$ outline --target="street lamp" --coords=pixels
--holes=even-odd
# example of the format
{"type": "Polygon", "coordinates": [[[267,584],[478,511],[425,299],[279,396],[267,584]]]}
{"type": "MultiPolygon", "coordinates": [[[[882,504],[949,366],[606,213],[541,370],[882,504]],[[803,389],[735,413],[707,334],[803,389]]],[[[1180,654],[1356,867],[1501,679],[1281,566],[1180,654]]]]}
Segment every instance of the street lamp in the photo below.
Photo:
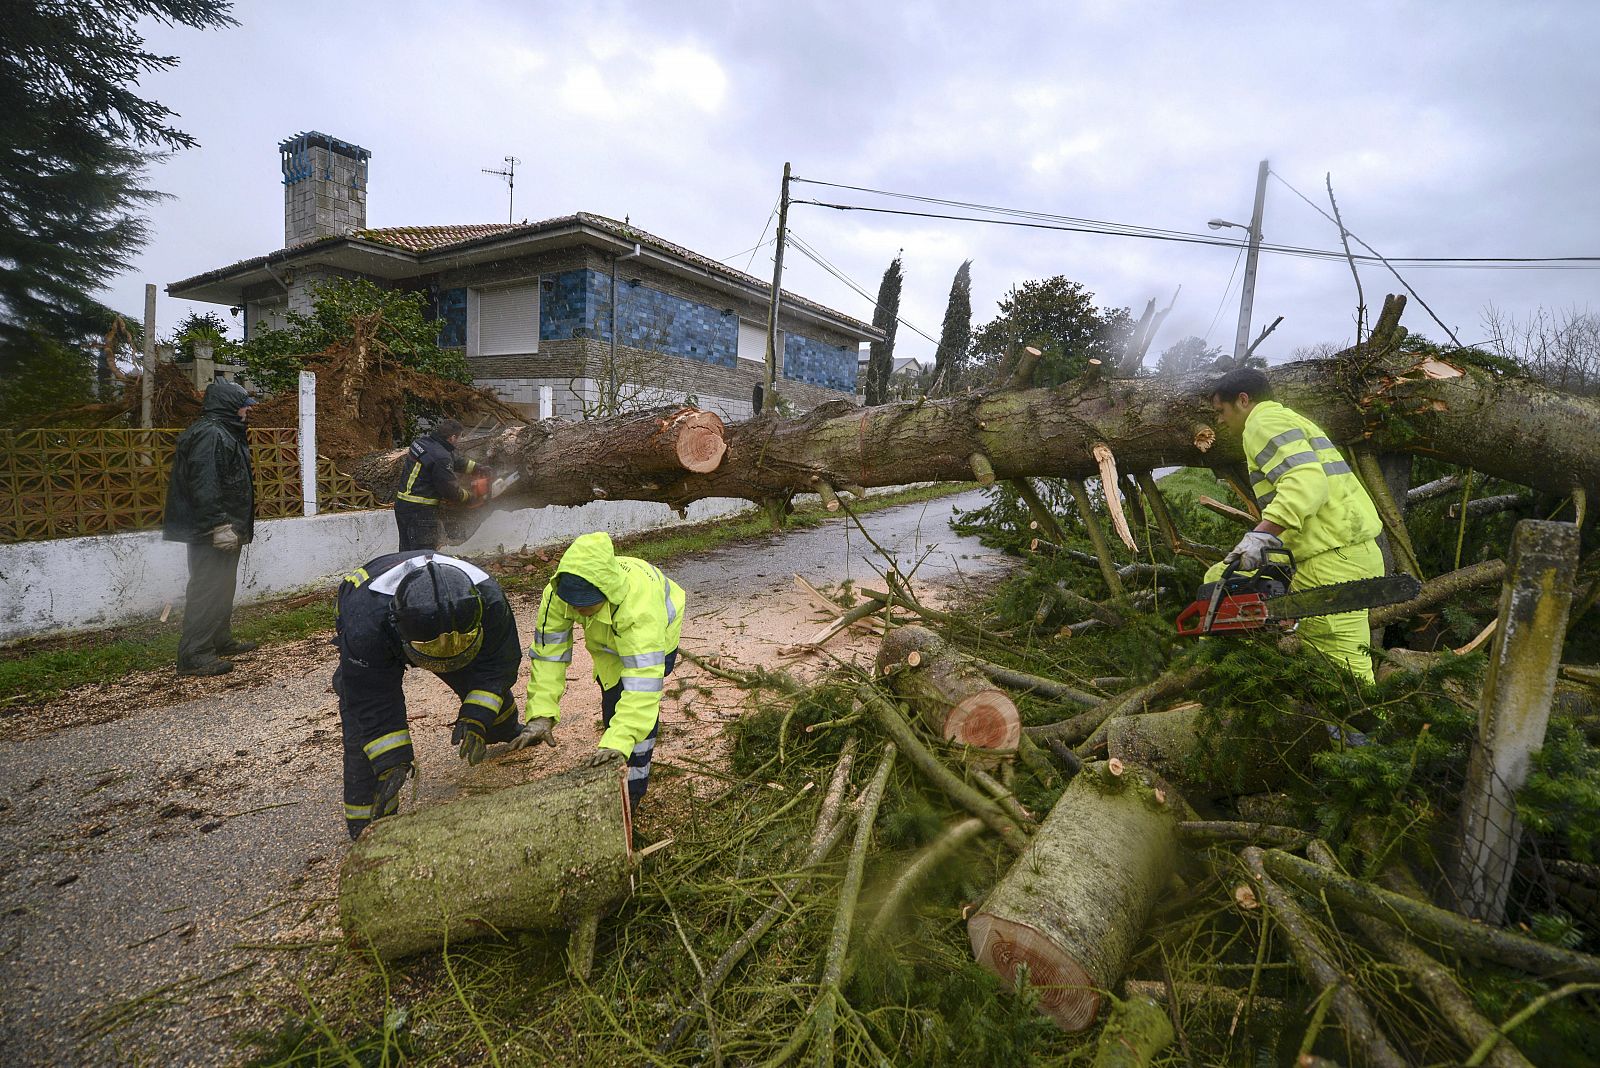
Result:
{"type": "Polygon", "coordinates": [[[1266,182],[1270,164],[1264,159],[1259,165],[1252,220],[1249,226],[1219,218],[1213,218],[1206,223],[1210,229],[1238,228],[1247,230],[1249,237],[1245,274],[1242,286],[1241,305],[1234,352],[1234,367],[1242,367],[1248,351],[1249,335],[1258,260],[1261,241],[1266,182]]]}

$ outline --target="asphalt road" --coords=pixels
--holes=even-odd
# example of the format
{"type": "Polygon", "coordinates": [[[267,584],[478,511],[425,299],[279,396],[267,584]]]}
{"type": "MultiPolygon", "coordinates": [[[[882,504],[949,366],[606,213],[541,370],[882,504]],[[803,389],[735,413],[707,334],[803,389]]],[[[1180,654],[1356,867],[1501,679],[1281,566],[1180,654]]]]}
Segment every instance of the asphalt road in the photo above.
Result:
{"type": "MultiPolygon", "coordinates": [[[[334,875],[348,845],[341,812],[339,725],[329,681],[337,659],[324,637],[263,650],[264,681],[173,704],[149,699],[150,680],[129,689],[140,703],[117,720],[0,742],[0,1061],[7,1065],[102,1063],[228,1064],[243,1057],[235,1036],[242,1027],[268,1024],[252,991],[292,979],[296,965],[285,944],[326,937],[334,875]]],[[[691,595],[690,620],[793,601],[792,574],[801,573],[818,586],[850,579],[877,586],[876,551],[842,518],[818,528],[768,536],[678,559],[668,569],[691,595]]],[[[951,507],[970,508],[982,499],[973,493],[890,509],[863,518],[874,539],[930,587],[948,587],[1006,566],[1003,558],[948,529],[951,507]]],[[[530,762],[494,757],[474,770],[457,761],[443,729],[457,711],[448,691],[422,672],[410,672],[406,687],[422,779],[405,804],[425,805],[534,776],[530,762]]],[[[525,638],[534,605],[518,603],[525,638]]]]}

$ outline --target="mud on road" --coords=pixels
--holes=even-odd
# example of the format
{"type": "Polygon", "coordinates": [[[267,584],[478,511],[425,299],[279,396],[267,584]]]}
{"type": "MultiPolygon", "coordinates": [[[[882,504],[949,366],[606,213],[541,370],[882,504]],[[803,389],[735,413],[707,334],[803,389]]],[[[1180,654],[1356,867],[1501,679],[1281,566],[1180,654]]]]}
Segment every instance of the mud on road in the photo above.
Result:
{"type": "MultiPolygon", "coordinates": [[[[235,672],[215,680],[178,680],[169,669],[63,696],[58,727],[48,707],[0,740],[0,1061],[8,1065],[102,1063],[231,1064],[248,1058],[238,1036],[277,1024],[273,1000],[309,966],[302,951],[336,939],[335,878],[348,844],[342,816],[340,735],[336,699],[328,686],[337,656],[325,636],[278,645],[241,659],[235,672]]],[[[882,563],[858,530],[842,517],[820,527],[772,535],[677,558],[665,568],[690,594],[682,648],[736,665],[819,671],[824,658],[784,655],[819,631],[823,617],[792,581],[797,573],[824,589],[848,581],[877,586],[882,563]]],[[[403,796],[403,808],[437,804],[466,793],[522,783],[578,762],[598,741],[598,693],[581,643],[571,667],[556,748],[508,754],[499,746],[475,769],[459,761],[447,738],[458,707],[450,691],[425,671],[408,672],[405,688],[420,774],[403,796]]],[[[672,789],[714,790],[725,752],[724,725],[745,713],[750,696],[682,661],[667,686],[653,794],[641,807],[637,829],[647,841],[666,835],[669,816],[661,807],[672,789]]],[[[874,539],[916,573],[918,590],[935,602],[964,593],[1007,566],[1005,558],[949,530],[951,508],[972,508],[981,498],[974,493],[890,509],[861,517],[874,539]]],[[[827,645],[833,655],[869,662],[876,641],[854,630],[827,645]]],[[[525,642],[537,604],[537,591],[510,597],[525,642]]]]}

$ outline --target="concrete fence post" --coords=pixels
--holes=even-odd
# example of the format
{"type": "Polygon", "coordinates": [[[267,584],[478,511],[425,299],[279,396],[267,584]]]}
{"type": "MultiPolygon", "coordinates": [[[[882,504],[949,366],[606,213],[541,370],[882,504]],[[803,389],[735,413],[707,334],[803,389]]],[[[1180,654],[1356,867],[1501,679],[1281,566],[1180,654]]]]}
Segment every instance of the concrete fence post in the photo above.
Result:
{"type": "Polygon", "coordinates": [[[316,417],[316,376],[314,372],[302,371],[299,375],[298,442],[302,488],[303,513],[306,518],[318,515],[318,476],[316,417]]]}
{"type": "Polygon", "coordinates": [[[1524,520],[1515,527],[1488,670],[1480,702],[1478,741],[1472,752],[1460,817],[1461,848],[1453,878],[1464,915],[1492,923],[1502,923],[1522,832],[1515,810],[1515,793],[1527,779],[1533,754],[1543,746],[1564,641],[1577,564],[1579,540],[1577,528],[1570,523],[1524,520]]]}
{"type": "Polygon", "coordinates": [[[553,387],[547,386],[539,386],[538,415],[540,421],[554,417],[553,387]]]}

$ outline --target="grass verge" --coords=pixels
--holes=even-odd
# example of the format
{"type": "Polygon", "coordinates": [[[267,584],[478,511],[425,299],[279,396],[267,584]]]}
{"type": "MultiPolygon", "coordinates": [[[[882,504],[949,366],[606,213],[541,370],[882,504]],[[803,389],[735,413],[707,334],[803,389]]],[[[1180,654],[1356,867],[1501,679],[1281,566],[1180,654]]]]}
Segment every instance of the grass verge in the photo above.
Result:
{"type": "MultiPolygon", "coordinates": [[[[111,683],[131,673],[163,669],[175,663],[181,618],[176,614],[166,622],[148,621],[94,632],[24,641],[0,649],[0,716],[18,713],[80,686],[111,683]]],[[[234,635],[266,645],[302,639],[329,630],[334,622],[330,591],[303,594],[235,609],[234,635]]],[[[619,547],[632,554],[657,562],[767,534],[771,528],[765,513],[757,510],[731,518],[646,532],[619,539],[619,547]]],[[[483,561],[510,593],[537,593],[548,579],[557,553],[522,553],[483,561]]],[[[871,497],[850,505],[857,514],[951,495],[971,488],[969,484],[939,484],[871,497]]],[[[799,507],[787,522],[790,528],[812,528],[833,517],[817,503],[799,507]]]]}

